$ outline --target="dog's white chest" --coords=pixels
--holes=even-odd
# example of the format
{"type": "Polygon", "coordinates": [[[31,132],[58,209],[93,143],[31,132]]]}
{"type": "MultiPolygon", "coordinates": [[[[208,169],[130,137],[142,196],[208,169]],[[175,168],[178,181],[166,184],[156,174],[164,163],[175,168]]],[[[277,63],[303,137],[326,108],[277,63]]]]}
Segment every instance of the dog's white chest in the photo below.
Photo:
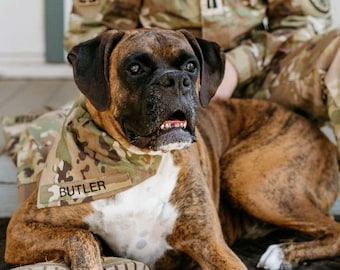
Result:
{"type": "Polygon", "coordinates": [[[112,249],[120,256],[138,260],[146,263],[151,267],[155,262],[165,251],[170,248],[166,241],[166,236],[172,232],[173,226],[177,217],[177,211],[169,202],[170,196],[175,186],[178,174],[179,168],[175,166],[171,154],[167,153],[163,157],[159,168],[157,174],[138,185],[126,191],[120,193],[113,199],[104,199],[95,201],[91,203],[95,211],[93,214],[86,219],[90,227],[90,230],[102,237],[112,249]]]}

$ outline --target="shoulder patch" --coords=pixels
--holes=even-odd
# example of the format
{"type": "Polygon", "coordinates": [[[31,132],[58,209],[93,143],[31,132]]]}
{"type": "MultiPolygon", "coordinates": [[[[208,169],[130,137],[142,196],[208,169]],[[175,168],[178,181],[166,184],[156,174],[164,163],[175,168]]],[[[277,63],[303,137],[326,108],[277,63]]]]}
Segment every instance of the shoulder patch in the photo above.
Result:
{"type": "Polygon", "coordinates": [[[101,12],[104,5],[106,1],[98,0],[73,0],[73,13],[75,13],[86,19],[92,19],[98,17],[101,12]]]}
{"type": "Polygon", "coordinates": [[[305,15],[309,15],[317,17],[321,17],[327,15],[330,11],[330,1],[328,0],[299,0],[301,7],[302,10],[305,15]]]}
{"type": "Polygon", "coordinates": [[[100,1],[98,0],[76,0],[72,2],[74,3],[73,4],[76,6],[81,6],[79,7],[88,6],[99,5],[100,3],[100,1]]]}

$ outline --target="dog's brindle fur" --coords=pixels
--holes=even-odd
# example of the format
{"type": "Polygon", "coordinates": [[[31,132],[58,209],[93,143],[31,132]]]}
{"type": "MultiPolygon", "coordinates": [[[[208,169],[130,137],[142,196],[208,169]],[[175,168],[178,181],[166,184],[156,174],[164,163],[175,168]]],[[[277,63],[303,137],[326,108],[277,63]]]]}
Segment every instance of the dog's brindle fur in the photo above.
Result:
{"type": "Polygon", "coordinates": [[[126,147],[150,154],[162,153],[164,158],[157,175],[115,197],[83,204],[37,209],[37,191],[28,199],[13,216],[8,227],[5,260],[10,263],[23,264],[63,258],[74,269],[101,269],[100,249],[92,233],[100,235],[116,254],[145,261],[153,269],[183,269],[193,267],[195,261],[203,269],[247,269],[230,248],[235,239],[242,237],[255,237],[278,226],[299,230],[315,237],[314,241],[299,243],[291,242],[272,247],[261,259],[260,266],[276,269],[307,260],[336,256],[340,255],[340,225],[326,214],[338,195],[339,185],[336,149],[321,132],[304,119],[274,104],[255,100],[216,100],[208,104],[223,76],[225,59],[216,44],[192,37],[187,31],[154,30],[110,31],[74,48],[68,57],[73,66],[77,85],[87,98],[87,110],[99,126],[126,147]],[[188,124],[186,130],[174,129],[165,134],[159,133],[159,126],[174,113],[187,120],[188,124]],[[122,224],[135,224],[123,233],[122,224]],[[276,261],[274,266],[267,260],[267,256],[276,261]],[[201,103],[205,108],[199,106],[198,95],[201,103]]]}

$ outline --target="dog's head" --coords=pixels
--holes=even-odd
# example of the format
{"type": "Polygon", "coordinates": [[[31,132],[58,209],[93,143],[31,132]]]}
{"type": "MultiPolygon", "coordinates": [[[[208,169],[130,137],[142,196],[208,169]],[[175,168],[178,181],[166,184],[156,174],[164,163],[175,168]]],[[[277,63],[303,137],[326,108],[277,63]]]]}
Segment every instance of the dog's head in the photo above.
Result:
{"type": "Polygon", "coordinates": [[[220,47],[215,43],[194,37],[188,32],[184,30],[177,31],[153,29],[141,29],[124,32],[113,30],[104,33],[90,40],[75,46],[69,54],[68,59],[73,67],[75,81],[80,90],[87,98],[87,109],[98,125],[126,146],[134,145],[143,150],[166,150],[179,149],[189,145],[195,140],[195,122],[199,97],[201,105],[206,106],[216,91],[224,75],[224,55],[220,47]]]}

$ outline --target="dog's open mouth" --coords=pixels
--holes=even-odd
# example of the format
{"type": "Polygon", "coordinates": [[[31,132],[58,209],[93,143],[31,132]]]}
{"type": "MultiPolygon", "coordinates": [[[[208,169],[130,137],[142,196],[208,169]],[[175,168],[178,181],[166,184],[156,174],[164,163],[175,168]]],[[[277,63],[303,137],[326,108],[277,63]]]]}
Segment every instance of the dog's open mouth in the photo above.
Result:
{"type": "Polygon", "coordinates": [[[156,137],[151,143],[151,148],[159,150],[167,150],[180,149],[188,146],[195,140],[193,135],[191,133],[187,128],[188,123],[186,119],[185,115],[182,111],[178,110],[165,120],[163,122],[160,126],[156,137]]]}
{"type": "Polygon", "coordinates": [[[160,132],[159,136],[162,133],[171,131],[175,129],[181,129],[185,130],[187,126],[187,121],[183,112],[179,111],[177,111],[172,115],[171,115],[169,119],[165,120],[161,125],[160,128],[160,132]]]}
{"type": "Polygon", "coordinates": [[[127,137],[131,143],[138,147],[151,149],[156,151],[159,150],[169,151],[172,150],[181,149],[188,146],[196,140],[195,137],[194,127],[192,121],[188,120],[186,115],[182,110],[178,110],[168,116],[164,119],[158,127],[156,127],[155,131],[148,135],[138,135],[127,128],[126,131],[127,137]]]}

